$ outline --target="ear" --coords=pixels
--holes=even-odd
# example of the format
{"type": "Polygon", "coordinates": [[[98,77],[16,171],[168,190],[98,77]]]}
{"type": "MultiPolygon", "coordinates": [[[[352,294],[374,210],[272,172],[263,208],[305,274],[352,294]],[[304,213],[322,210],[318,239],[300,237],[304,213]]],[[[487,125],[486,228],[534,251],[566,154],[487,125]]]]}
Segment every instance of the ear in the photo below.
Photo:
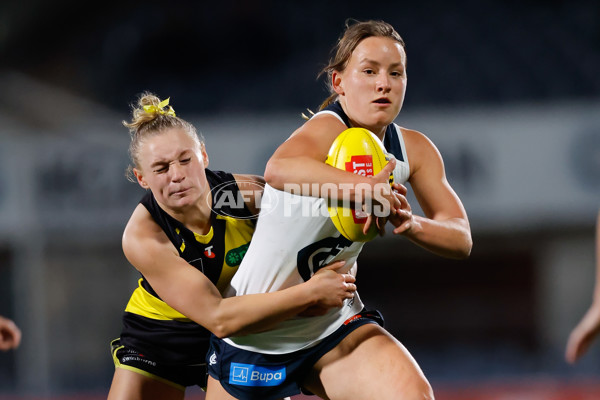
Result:
{"type": "Polygon", "coordinates": [[[339,95],[345,95],[342,81],[342,77],[341,73],[337,71],[333,71],[331,76],[332,82],[332,87],[335,92],[339,95]]]}
{"type": "Polygon", "coordinates": [[[149,189],[149,185],[147,183],[144,179],[142,174],[141,171],[135,168],[133,168],[133,172],[136,178],[138,183],[141,187],[145,189],[149,189]]]}
{"type": "Polygon", "coordinates": [[[209,164],[209,159],[204,143],[201,143],[201,153],[204,165],[204,168],[207,168],[209,164]]]}

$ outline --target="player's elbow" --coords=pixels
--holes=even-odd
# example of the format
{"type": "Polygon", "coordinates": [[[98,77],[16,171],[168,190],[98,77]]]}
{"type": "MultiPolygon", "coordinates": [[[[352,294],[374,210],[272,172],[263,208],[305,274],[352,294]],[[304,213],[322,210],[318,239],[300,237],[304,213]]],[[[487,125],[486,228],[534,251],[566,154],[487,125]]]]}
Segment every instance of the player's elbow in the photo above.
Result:
{"type": "Polygon", "coordinates": [[[225,321],[216,321],[213,325],[210,330],[217,338],[221,339],[232,336],[236,336],[239,332],[239,330],[232,326],[232,324],[225,321]]]}
{"type": "Polygon", "coordinates": [[[455,232],[455,236],[457,240],[454,246],[451,257],[459,260],[463,260],[469,258],[472,250],[473,242],[470,228],[468,222],[465,220],[461,220],[457,230],[455,232]]]}
{"type": "Polygon", "coordinates": [[[442,256],[446,258],[458,260],[464,260],[470,257],[471,252],[472,248],[472,240],[470,234],[454,242],[451,246],[441,248],[437,251],[433,251],[437,254],[442,256]]]}
{"type": "Polygon", "coordinates": [[[267,163],[265,170],[264,177],[266,183],[273,187],[277,189],[282,189],[284,184],[283,169],[283,162],[276,158],[271,158],[267,163]]]}
{"type": "Polygon", "coordinates": [[[213,335],[220,339],[222,339],[227,337],[232,336],[232,335],[226,327],[222,326],[217,326],[210,330],[213,334],[213,335]]]}
{"type": "Polygon", "coordinates": [[[209,330],[217,337],[220,339],[233,336],[238,336],[243,335],[246,327],[242,321],[238,319],[231,315],[227,315],[226,313],[222,315],[216,315],[213,319],[211,326],[209,330]]]}
{"type": "Polygon", "coordinates": [[[472,250],[473,243],[472,238],[470,234],[466,234],[460,246],[456,249],[455,250],[454,254],[454,258],[461,260],[463,260],[469,258],[472,250]]]}
{"type": "Polygon", "coordinates": [[[464,246],[464,248],[459,251],[458,255],[458,259],[462,260],[467,259],[469,258],[471,253],[472,247],[472,243],[471,241],[468,245],[464,246]]]}

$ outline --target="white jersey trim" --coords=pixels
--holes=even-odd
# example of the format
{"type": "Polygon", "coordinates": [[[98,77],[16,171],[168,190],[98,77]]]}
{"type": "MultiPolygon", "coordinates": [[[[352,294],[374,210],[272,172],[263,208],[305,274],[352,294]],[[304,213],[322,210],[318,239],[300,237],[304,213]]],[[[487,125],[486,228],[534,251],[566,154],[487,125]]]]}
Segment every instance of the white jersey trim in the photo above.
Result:
{"type": "Polygon", "coordinates": [[[324,110],[316,113],[313,117],[314,117],[321,114],[328,114],[333,116],[337,118],[342,124],[346,125],[345,121],[344,121],[340,115],[332,111],[328,110],[324,110]]]}

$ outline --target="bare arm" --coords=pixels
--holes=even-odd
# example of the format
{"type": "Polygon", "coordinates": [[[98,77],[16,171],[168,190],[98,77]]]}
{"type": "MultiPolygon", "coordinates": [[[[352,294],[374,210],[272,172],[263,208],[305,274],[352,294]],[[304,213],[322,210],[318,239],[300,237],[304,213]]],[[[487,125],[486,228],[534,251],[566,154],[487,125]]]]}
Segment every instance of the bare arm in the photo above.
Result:
{"type": "MultiPolygon", "coordinates": [[[[446,179],[442,158],[432,142],[419,132],[404,130],[411,170],[410,183],[425,214],[424,217],[413,215],[405,196],[406,188],[389,203],[394,205],[395,209],[389,219],[395,226],[394,234],[402,234],[417,244],[439,255],[452,258],[465,258],[471,253],[472,241],[468,219],[462,203],[446,179]],[[401,212],[401,215],[394,216],[394,212],[401,212]]],[[[346,127],[334,117],[329,115],[322,115],[313,118],[307,122],[279,147],[267,164],[265,178],[270,185],[284,191],[286,183],[300,184],[305,183],[321,185],[332,182],[348,185],[386,183],[389,175],[393,170],[393,164],[389,163],[384,170],[374,178],[361,177],[329,166],[324,163],[331,144],[346,127]]],[[[340,190],[338,197],[354,200],[354,194],[340,190]]],[[[323,197],[320,193],[310,195],[323,197]]]]}
{"type": "Polygon", "coordinates": [[[406,189],[398,186],[401,208],[389,219],[395,227],[394,234],[401,234],[422,247],[434,253],[445,257],[461,259],[469,256],[472,246],[470,227],[466,212],[460,200],[446,179],[442,157],[433,143],[422,134],[416,131],[403,129],[404,139],[407,147],[409,162],[411,169],[409,181],[421,208],[426,216],[413,215],[409,204],[405,197],[406,189]]]}
{"type": "MultiPolygon", "coordinates": [[[[353,276],[345,274],[339,274],[331,269],[316,274],[307,282],[281,291],[263,294],[248,295],[223,299],[220,293],[214,285],[205,275],[181,258],[174,247],[143,206],[139,204],[126,227],[123,237],[123,249],[127,258],[146,278],[163,301],[184,315],[206,328],[219,337],[245,334],[268,329],[277,323],[296,315],[310,306],[319,304],[331,307],[342,307],[344,299],[353,297],[355,288],[353,276]]],[[[338,269],[343,264],[337,264],[338,269]]]]}
{"type": "Polygon", "coordinates": [[[593,301],[589,308],[581,320],[573,330],[568,339],[565,357],[569,363],[575,363],[579,358],[585,354],[590,346],[600,333],[600,210],[596,222],[596,268],[595,272],[596,276],[593,301]]]}
{"type": "MultiPolygon", "coordinates": [[[[387,183],[390,174],[395,166],[394,162],[389,163],[376,177],[366,177],[341,170],[325,164],[328,152],[333,142],[340,133],[348,128],[334,117],[330,115],[320,115],[312,118],[304,124],[286,141],[278,148],[268,162],[265,171],[265,180],[276,189],[289,191],[290,185],[311,184],[305,186],[312,191],[300,193],[304,195],[308,195],[316,197],[327,197],[344,198],[354,202],[356,193],[354,189],[360,184],[373,187],[378,183],[387,183]],[[322,185],[335,183],[338,189],[336,193],[320,191],[322,185]],[[317,192],[311,190],[317,188],[317,192]]],[[[372,193],[364,193],[368,196],[372,193]]],[[[388,200],[393,200],[391,196],[388,200]]]]}

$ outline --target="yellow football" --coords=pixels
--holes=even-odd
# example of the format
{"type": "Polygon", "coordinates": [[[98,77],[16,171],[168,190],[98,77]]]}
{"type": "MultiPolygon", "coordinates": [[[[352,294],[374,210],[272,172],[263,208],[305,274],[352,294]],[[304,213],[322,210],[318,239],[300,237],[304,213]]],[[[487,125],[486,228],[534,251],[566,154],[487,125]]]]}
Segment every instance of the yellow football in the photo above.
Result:
{"type": "MultiPolygon", "coordinates": [[[[349,128],[338,135],[329,151],[326,163],[339,169],[365,176],[372,176],[378,174],[387,163],[384,146],[377,136],[365,128],[349,128]]],[[[348,201],[339,200],[335,204],[329,203],[329,214],[332,221],[340,233],[349,240],[357,242],[365,242],[371,240],[377,236],[377,228],[373,223],[366,235],[362,231],[368,215],[361,210],[357,210],[350,205],[348,201]]]]}

